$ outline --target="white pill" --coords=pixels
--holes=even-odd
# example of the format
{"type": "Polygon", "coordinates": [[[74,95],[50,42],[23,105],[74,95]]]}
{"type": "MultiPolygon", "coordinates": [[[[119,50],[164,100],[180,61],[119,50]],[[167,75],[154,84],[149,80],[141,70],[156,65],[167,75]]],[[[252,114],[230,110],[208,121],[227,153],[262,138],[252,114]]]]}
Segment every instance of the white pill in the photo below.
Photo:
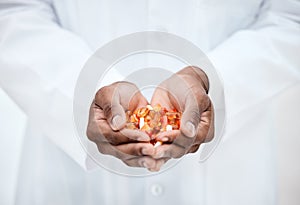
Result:
{"type": "Polygon", "coordinates": [[[162,142],[161,141],[157,141],[154,145],[154,148],[156,148],[160,146],[161,144],[162,146],[162,142]]]}
{"type": "Polygon", "coordinates": [[[145,106],[150,110],[153,110],[153,107],[150,105],[145,106]]]}
{"type": "Polygon", "coordinates": [[[140,129],[144,126],[145,122],[144,124],[144,119],[145,118],[141,117],[139,123],[139,127],[140,129]]]}
{"type": "Polygon", "coordinates": [[[172,125],[167,125],[166,127],[166,131],[171,131],[172,129],[172,125]]]}

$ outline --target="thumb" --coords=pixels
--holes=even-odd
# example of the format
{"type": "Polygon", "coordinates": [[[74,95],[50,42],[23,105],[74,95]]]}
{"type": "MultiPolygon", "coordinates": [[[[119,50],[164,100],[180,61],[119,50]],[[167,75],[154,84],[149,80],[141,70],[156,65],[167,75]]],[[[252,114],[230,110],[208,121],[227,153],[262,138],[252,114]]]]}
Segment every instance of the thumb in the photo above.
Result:
{"type": "Polygon", "coordinates": [[[110,126],[113,130],[118,130],[122,129],[125,125],[126,121],[126,117],[124,109],[121,104],[120,102],[120,98],[118,94],[118,92],[116,92],[116,86],[105,86],[100,89],[97,93],[95,99],[95,103],[103,110],[105,118],[106,118],[110,126]]]}
{"type": "Polygon", "coordinates": [[[180,129],[185,136],[190,137],[192,138],[196,136],[197,132],[197,128],[200,122],[201,116],[201,112],[198,106],[189,104],[187,105],[186,105],[185,109],[182,115],[181,122],[181,127],[180,129]]]}
{"type": "Polygon", "coordinates": [[[124,109],[121,105],[122,104],[115,102],[117,103],[112,104],[110,111],[110,113],[107,113],[108,119],[108,121],[112,129],[116,131],[122,129],[125,125],[126,121],[126,117],[124,109]]]}

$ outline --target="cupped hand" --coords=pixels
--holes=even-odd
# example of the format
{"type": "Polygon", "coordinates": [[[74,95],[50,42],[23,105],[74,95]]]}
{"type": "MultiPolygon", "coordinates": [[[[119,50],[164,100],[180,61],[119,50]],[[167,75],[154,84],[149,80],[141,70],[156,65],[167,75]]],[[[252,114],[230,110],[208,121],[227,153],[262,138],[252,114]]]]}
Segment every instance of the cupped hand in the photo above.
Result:
{"type": "Polygon", "coordinates": [[[87,137],[96,144],[100,153],[114,156],[120,159],[129,166],[138,167],[144,167],[154,171],[164,163],[164,159],[156,160],[149,156],[154,154],[154,150],[153,145],[149,143],[150,139],[146,133],[139,130],[131,130],[125,128],[126,118],[125,111],[130,110],[134,110],[140,107],[148,105],[148,103],[144,96],[140,92],[138,88],[134,84],[127,82],[117,82],[107,86],[103,87],[97,92],[90,108],[89,119],[87,130],[87,137]]]}
{"type": "Polygon", "coordinates": [[[164,142],[161,146],[157,147],[153,156],[155,159],[168,158],[179,158],[188,153],[192,153],[196,152],[202,143],[210,141],[214,135],[214,111],[212,102],[207,94],[209,89],[209,82],[207,76],[199,67],[190,66],[181,70],[160,84],[154,92],[151,102],[152,105],[159,103],[168,109],[175,109],[182,112],[180,130],[173,130],[159,133],[156,139],[160,141],[164,142]]]}

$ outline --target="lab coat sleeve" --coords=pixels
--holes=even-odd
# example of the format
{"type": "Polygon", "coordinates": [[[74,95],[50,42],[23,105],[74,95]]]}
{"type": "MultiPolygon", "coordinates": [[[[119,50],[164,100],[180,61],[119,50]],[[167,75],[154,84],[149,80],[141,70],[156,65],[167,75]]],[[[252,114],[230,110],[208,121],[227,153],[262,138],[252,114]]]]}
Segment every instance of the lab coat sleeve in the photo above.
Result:
{"type": "Polygon", "coordinates": [[[224,85],[227,119],[225,133],[223,137],[223,141],[227,141],[237,130],[245,126],[259,116],[254,110],[261,105],[270,106],[272,98],[289,87],[295,86],[300,83],[300,60],[299,56],[300,52],[300,1],[288,0],[290,1],[271,1],[264,11],[259,15],[257,20],[252,26],[247,29],[238,31],[217,47],[207,54],[209,58],[223,79],[224,85]]]}
{"type": "Polygon", "coordinates": [[[74,34],[61,28],[58,23],[54,12],[49,1],[30,0],[23,1],[22,0],[0,1],[0,85],[27,115],[30,122],[35,123],[35,127],[46,136],[47,136],[73,159],[85,168],[86,155],[77,137],[73,124],[72,104],[73,92],[79,72],[90,55],[91,51],[83,40],[74,34]]]}

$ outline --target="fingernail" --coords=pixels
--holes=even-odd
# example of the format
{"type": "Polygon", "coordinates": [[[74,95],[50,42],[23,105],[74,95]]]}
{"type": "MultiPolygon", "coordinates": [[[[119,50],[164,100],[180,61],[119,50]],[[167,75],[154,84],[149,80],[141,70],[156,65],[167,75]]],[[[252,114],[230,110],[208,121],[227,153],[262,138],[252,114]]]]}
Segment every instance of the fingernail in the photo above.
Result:
{"type": "Polygon", "coordinates": [[[141,153],[144,155],[149,155],[153,154],[150,150],[146,148],[142,148],[141,153]]]}
{"type": "Polygon", "coordinates": [[[164,137],[160,140],[164,142],[166,142],[170,140],[166,137],[164,137]]]}
{"type": "Polygon", "coordinates": [[[115,128],[121,127],[120,126],[122,123],[122,117],[119,115],[117,115],[113,117],[112,120],[112,124],[114,127],[115,128]]]}
{"type": "Polygon", "coordinates": [[[194,137],[196,133],[195,125],[191,122],[187,122],[186,125],[186,126],[190,133],[190,136],[187,137],[194,137]]]}
{"type": "Polygon", "coordinates": [[[150,168],[148,164],[144,161],[142,162],[142,166],[146,168],[150,168]]]}
{"type": "Polygon", "coordinates": [[[154,168],[148,168],[148,171],[152,172],[156,172],[158,171],[154,168]]]}

